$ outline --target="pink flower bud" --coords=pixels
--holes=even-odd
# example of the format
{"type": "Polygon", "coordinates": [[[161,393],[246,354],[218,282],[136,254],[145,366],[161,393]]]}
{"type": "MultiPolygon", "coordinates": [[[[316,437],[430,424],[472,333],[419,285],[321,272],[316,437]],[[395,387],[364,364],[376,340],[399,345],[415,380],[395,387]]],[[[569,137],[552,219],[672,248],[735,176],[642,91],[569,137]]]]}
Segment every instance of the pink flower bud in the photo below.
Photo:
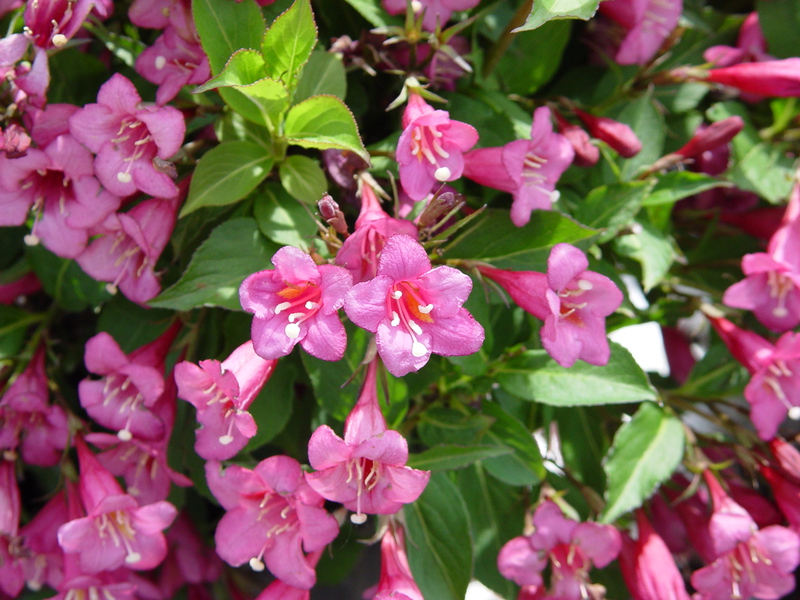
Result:
{"type": "Polygon", "coordinates": [[[694,158],[708,151],[714,150],[729,143],[744,127],[744,122],[739,116],[733,116],[712,124],[707,127],[701,127],[689,141],[686,145],[675,152],[685,158],[694,158]]]}
{"type": "Polygon", "coordinates": [[[559,133],[565,137],[573,147],[575,153],[574,164],[581,167],[590,167],[597,163],[600,155],[599,150],[596,146],[591,143],[591,139],[587,132],[582,128],[569,122],[558,113],[554,112],[557,121],[559,133]]]}
{"type": "Polygon", "coordinates": [[[631,128],[627,125],[606,117],[598,117],[584,112],[575,108],[575,113],[587,127],[591,135],[605,142],[613,149],[619,153],[621,157],[628,158],[634,156],[640,152],[642,148],[641,142],[631,128]]]}
{"type": "Polygon", "coordinates": [[[706,80],[712,82],[729,86],[736,88],[743,92],[773,97],[794,97],[800,95],[800,58],[795,57],[781,60],[775,60],[756,63],[743,63],[727,67],[709,70],[706,75],[706,80]]]}

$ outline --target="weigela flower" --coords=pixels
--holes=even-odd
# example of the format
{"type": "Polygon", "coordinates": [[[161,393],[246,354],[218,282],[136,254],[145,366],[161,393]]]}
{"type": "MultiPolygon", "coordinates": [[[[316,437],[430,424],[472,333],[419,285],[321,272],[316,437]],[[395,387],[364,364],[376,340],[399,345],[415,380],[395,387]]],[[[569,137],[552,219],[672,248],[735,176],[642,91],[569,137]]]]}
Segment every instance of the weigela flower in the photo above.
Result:
{"type": "Polygon", "coordinates": [[[726,67],[745,62],[757,62],[774,60],[774,57],[768,54],[766,41],[761,30],[757,12],[752,12],[745,19],[740,29],[735,47],[720,45],[710,47],[704,51],[703,58],[708,62],[713,63],[715,67],[726,67]]]}
{"type": "Polygon", "coordinates": [[[405,235],[394,235],[388,239],[379,259],[377,275],[371,280],[357,284],[348,293],[345,300],[345,312],[356,325],[377,334],[378,352],[389,372],[398,377],[419,369],[427,363],[432,353],[448,356],[460,356],[475,353],[481,346],[484,339],[483,327],[462,307],[472,289],[472,283],[469,277],[456,269],[442,265],[433,269],[424,248],[412,237],[405,235]]]}
{"type": "Polygon", "coordinates": [[[742,63],[727,67],[710,69],[705,73],[704,80],[732,87],[744,92],[769,97],[794,97],[800,95],[800,58],[793,57],[781,60],[772,60],[760,62],[742,63]]]}
{"type": "MultiPolygon", "coordinates": [[[[424,11],[424,15],[422,24],[424,29],[431,31],[435,31],[437,26],[443,29],[454,11],[463,11],[468,10],[476,6],[480,0],[416,0],[410,4],[416,15],[424,11]]],[[[406,12],[407,4],[406,0],[382,0],[382,4],[389,14],[396,15],[406,12]]]]}
{"type": "Polygon", "coordinates": [[[728,496],[712,474],[706,470],[704,476],[713,501],[714,511],[711,517],[709,528],[717,556],[716,561],[692,573],[691,582],[698,592],[695,597],[699,600],[728,600],[732,598],[756,598],[765,600],[783,597],[796,587],[793,572],[800,562],[800,536],[790,529],[777,525],[759,529],[748,513],[728,496]]]}
{"type": "Polygon", "coordinates": [[[574,151],[574,164],[583,167],[590,167],[597,163],[600,156],[600,152],[598,147],[591,143],[591,138],[587,132],[581,127],[569,122],[556,111],[555,115],[558,127],[558,132],[566,138],[572,146],[574,151]]]}
{"type": "Polygon", "coordinates": [[[215,535],[216,549],[219,556],[230,565],[237,566],[247,563],[256,571],[262,571],[266,566],[275,577],[295,588],[310,589],[316,581],[314,569],[307,561],[303,551],[311,553],[322,549],[338,535],[338,522],[322,507],[324,500],[306,483],[298,461],[286,456],[273,456],[260,462],[252,471],[235,465],[222,471],[217,461],[206,462],[206,475],[209,487],[216,498],[227,511],[218,524],[215,535]]]}
{"type": "Polygon", "coordinates": [[[38,512],[30,522],[20,529],[20,536],[23,540],[23,546],[26,557],[24,564],[26,584],[31,590],[38,590],[45,584],[55,589],[60,583],[64,576],[63,553],[57,541],[57,532],[59,527],[70,520],[67,504],[67,493],[77,494],[73,484],[68,482],[64,491],[57,494],[38,512]]]}
{"type": "Polygon", "coordinates": [[[624,158],[631,158],[640,152],[642,148],[641,142],[633,131],[628,125],[607,117],[596,116],[574,108],[575,113],[587,127],[592,136],[607,143],[610,147],[616,151],[624,158]]]}
{"type": "Polygon", "coordinates": [[[306,479],[311,487],[327,500],[339,502],[355,513],[350,519],[355,523],[364,523],[368,514],[394,514],[405,504],[415,501],[426,487],[430,473],[407,467],[408,449],[406,440],[396,431],[388,430],[378,402],[376,384],[377,361],[373,361],[369,366],[358,402],[346,420],[343,439],[336,435],[330,427],[323,425],[316,430],[309,441],[308,453],[310,465],[318,472],[306,474],[306,479]]]}
{"type": "Polygon", "coordinates": [[[791,444],[779,438],[774,438],[768,443],[775,459],[775,463],[759,465],[761,472],[770,485],[774,498],[786,520],[795,531],[800,531],[800,452],[791,444]]]}
{"type": "Polygon", "coordinates": [[[251,336],[256,354],[267,360],[276,359],[289,354],[298,342],[307,353],[323,360],[334,361],[341,359],[347,343],[345,330],[336,311],[343,306],[345,293],[352,287],[352,278],[349,272],[341,267],[330,265],[316,265],[310,256],[297,248],[286,246],[277,251],[271,260],[276,269],[261,271],[249,276],[242,283],[239,291],[241,305],[246,311],[254,313],[251,336]]]}
{"type": "Polygon", "coordinates": [[[559,507],[553,501],[542,502],[533,515],[534,530],[532,534],[515,538],[506,543],[498,555],[498,569],[503,576],[523,586],[529,586],[528,593],[534,593],[544,585],[542,571],[550,564],[551,571],[549,596],[565,600],[577,600],[591,596],[586,591],[589,584],[588,573],[593,565],[602,568],[615,559],[621,548],[621,539],[618,531],[612,526],[589,522],[580,523],[564,517],[559,507]]]}
{"type": "Polygon", "coordinates": [[[677,24],[683,8],[682,0],[610,0],[600,4],[599,8],[600,12],[612,19],[626,31],[614,54],[614,60],[621,65],[644,65],[653,58],[677,24]]]}
{"type": "Polygon", "coordinates": [[[553,132],[549,107],[540,107],[534,111],[530,140],[518,140],[501,147],[485,148],[471,151],[465,155],[464,176],[482,185],[512,193],[511,221],[520,227],[528,223],[532,210],[537,209],[549,210],[559,195],[555,188],[556,182],[573,161],[574,151],[570,142],[563,135],[553,132]]]}
{"type": "Polygon", "coordinates": [[[197,418],[202,427],[197,432],[195,451],[204,459],[226,460],[238,453],[257,432],[257,426],[253,418],[247,410],[274,370],[277,361],[263,359],[254,352],[252,341],[248,341],[239,347],[222,363],[216,360],[203,360],[197,365],[184,361],[175,366],[175,375],[179,397],[191,403],[197,410],[197,418]]]}
{"type": "Polygon", "coordinates": [[[126,77],[116,73],[99,90],[97,104],[87,104],[70,118],[70,133],[96,155],[95,171],[100,182],[112,193],[121,197],[130,196],[138,190],[157,198],[172,198],[178,194],[178,189],[169,174],[165,161],[177,152],[183,141],[185,130],[185,122],[179,110],[170,106],[155,107],[143,104],[135,87],[126,77]]]}
{"type": "Polygon", "coordinates": [[[435,110],[418,94],[412,92],[409,96],[408,104],[403,117],[403,132],[399,138],[396,153],[401,184],[406,193],[415,201],[423,200],[433,189],[434,185],[460,178],[464,169],[464,153],[478,142],[478,134],[474,127],[459,121],[451,120],[447,111],[435,110]]]}
{"type": "Polygon", "coordinates": [[[23,557],[19,551],[20,543],[18,536],[21,511],[21,500],[19,488],[17,482],[14,461],[0,457],[0,591],[14,598],[20,593],[25,584],[25,577],[23,557]]]}
{"type": "MultiPolygon", "coordinates": [[[[286,583],[279,579],[277,579],[270,584],[257,596],[255,600],[310,600],[310,591],[305,589],[296,588],[286,583]]],[[[306,562],[311,568],[315,568],[325,549],[309,553],[306,557],[306,562]]]]}
{"type": "Polygon", "coordinates": [[[25,33],[37,47],[44,49],[60,48],[77,33],[95,4],[94,0],[38,0],[34,2],[28,2],[24,13],[25,33]]]}
{"type": "MultiPolygon", "coordinates": [[[[168,545],[168,553],[161,570],[161,574],[158,581],[159,587],[165,598],[174,598],[176,593],[184,584],[197,585],[207,582],[212,583],[220,578],[223,566],[222,562],[216,554],[203,541],[186,512],[182,512],[178,516],[166,534],[168,545]]],[[[193,597],[190,592],[189,598],[193,597]]]]}
{"type": "Polygon", "coordinates": [[[422,594],[414,579],[409,566],[406,552],[403,527],[394,522],[384,534],[381,540],[381,568],[379,581],[376,589],[378,594],[372,600],[423,600],[422,594]]]}

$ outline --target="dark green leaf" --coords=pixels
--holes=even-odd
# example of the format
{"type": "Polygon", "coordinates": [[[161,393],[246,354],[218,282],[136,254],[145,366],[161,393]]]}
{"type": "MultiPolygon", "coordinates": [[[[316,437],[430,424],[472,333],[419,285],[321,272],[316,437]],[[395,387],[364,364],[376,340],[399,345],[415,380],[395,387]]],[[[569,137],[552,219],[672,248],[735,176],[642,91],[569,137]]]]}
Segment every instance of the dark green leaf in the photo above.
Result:
{"type": "Polygon", "coordinates": [[[409,456],[408,466],[422,470],[446,470],[463,468],[471,465],[480,460],[511,453],[512,449],[507,447],[472,445],[474,446],[441,445],[429,449],[419,454],[409,456]]]}
{"type": "Polygon", "coordinates": [[[497,373],[497,381],[503,389],[523,399],[559,406],[598,405],[636,402],[656,399],[656,394],[646,375],[625,348],[611,342],[611,358],[606,366],[594,366],[579,360],[570,368],[561,367],[542,350],[530,350],[509,360],[497,373]]]}
{"type": "MultiPolygon", "coordinates": [[[[561,62],[563,53],[570,36],[572,25],[571,21],[551,21],[542,26],[535,34],[518,35],[511,46],[498,63],[493,74],[501,78],[507,91],[524,96],[533,94],[553,77],[561,62]]],[[[485,141],[481,141],[485,147],[485,141]]]]}
{"type": "Polygon", "coordinates": [[[280,245],[288,245],[300,248],[308,247],[312,242],[312,238],[317,231],[317,226],[308,209],[286,193],[284,189],[277,186],[270,186],[263,194],[259,194],[255,199],[254,214],[261,232],[270,239],[280,245]]]}
{"type": "Polygon", "coordinates": [[[13,306],[0,305],[0,359],[10,359],[18,357],[19,353],[23,346],[27,337],[27,329],[33,324],[38,322],[42,319],[39,315],[31,314],[24,310],[13,306]]]}
{"type": "Polygon", "coordinates": [[[665,132],[664,118],[654,105],[651,93],[646,93],[639,98],[627,104],[616,117],[619,121],[630,126],[642,144],[642,150],[636,155],[631,158],[623,160],[622,169],[622,176],[625,181],[633,178],[641,167],[648,166],[663,155],[665,132]]]}
{"type": "Polygon", "coordinates": [[[705,174],[686,171],[674,171],[659,176],[655,186],[645,198],[641,205],[646,206],[654,206],[674,203],[685,198],[716,187],[730,186],[730,184],[705,174]]]}
{"type": "Polygon", "coordinates": [[[385,27],[391,25],[402,25],[402,18],[389,16],[379,0],[344,0],[355,9],[374,27],[385,27]]]}
{"type": "Polygon", "coordinates": [[[545,23],[553,19],[573,18],[585,20],[591,19],[597,10],[600,0],[536,0],[533,4],[531,12],[528,16],[525,23],[513,31],[519,32],[536,29],[545,23]]]}
{"type": "Polygon", "coordinates": [[[578,206],[575,217],[582,223],[596,229],[604,229],[597,242],[602,243],[614,238],[623,227],[629,224],[639,210],[643,200],[653,185],[653,182],[637,181],[598,187],[591,191],[587,196],[578,206]]]}
{"type": "Polygon", "coordinates": [[[97,281],[85,274],[75,261],[58,257],[41,246],[41,245],[26,248],[27,260],[40,281],[45,291],[65,310],[75,312],[97,305],[111,298],[103,283],[97,281]]]}
{"type": "Polygon", "coordinates": [[[324,173],[317,160],[301,155],[294,155],[289,157],[279,166],[279,176],[284,189],[294,198],[302,202],[314,205],[319,201],[327,190],[327,180],[324,173]]]}
{"type": "Polygon", "coordinates": [[[405,506],[404,510],[407,526],[406,548],[411,569],[423,597],[439,600],[463,600],[471,577],[473,553],[469,527],[469,517],[465,503],[458,490],[445,473],[434,472],[424,492],[416,502],[405,506]]]}
{"type": "Polygon", "coordinates": [[[317,29],[309,0],[295,0],[291,7],[274,21],[265,34],[261,45],[261,49],[267,69],[267,75],[284,83],[288,89],[292,89],[296,86],[299,72],[308,59],[317,40],[317,29]]]}
{"type": "Polygon", "coordinates": [[[97,330],[107,332],[115,339],[126,354],[154,340],[160,335],[165,332],[175,315],[172,311],[147,308],[130,301],[123,296],[118,295],[105,305],[98,320],[97,330]]]}
{"type": "Polygon", "coordinates": [[[426,446],[447,445],[468,445],[476,443],[477,438],[487,432],[492,423],[491,419],[479,413],[466,413],[434,404],[420,415],[418,430],[421,439],[426,446]]]}
{"type": "Polygon", "coordinates": [[[283,429],[292,413],[294,392],[294,384],[297,375],[295,367],[287,360],[279,360],[274,371],[261,391],[250,406],[249,411],[258,425],[258,430],[255,436],[248,442],[247,449],[253,450],[269,442],[283,429]]]}
{"type": "Polygon", "coordinates": [[[494,422],[485,436],[480,440],[484,443],[489,442],[514,449],[513,454],[490,458],[483,461],[483,465],[491,475],[508,484],[518,486],[534,485],[539,483],[545,474],[542,457],[534,438],[522,422],[504,410],[498,403],[488,401],[483,403],[482,408],[483,413],[493,418],[494,422]]]}
{"type": "Polygon", "coordinates": [[[639,507],[655,490],[658,485],[668,479],[680,462],[683,454],[684,432],[680,419],[668,413],[654,403],[644,402],[631,421],[623,424],[617,432],[605,464],[608,486],[606,496],[607,503],[600,520],[609,524],[625,513],[639,507]]]}
{"type": "Polygon", "coordinates": [[[352,151],[368,161],[369,156],[360,139],[357,126],[351,112],[342,101],[334,96],[321,95],[312,97],[292,107],[287,114],[285,125],[285,135],[290,143],[308,148],[327,149],[334,148],[352,151]]]}
{"type": "Polygon", "coordinates": [[[220,72],[233,54],[240,49],[259,49],[265,29],[265,25],[259,8],[254,0],[243,0],[239,2],[231,3],[227,0],[192,0],[192,13],[203,49],[208,57],[212,72],[215,74],[220,72]]]}
{"type": "Polygon", "coordinates": [[[778,58],[787,58],[797,56],[797,49],[800,44],[800,3],[796,0],[772,0],[768,2],[758,2],[756,6],[758,11],[758,22],[766,39],[770,54],[778,58]]]}

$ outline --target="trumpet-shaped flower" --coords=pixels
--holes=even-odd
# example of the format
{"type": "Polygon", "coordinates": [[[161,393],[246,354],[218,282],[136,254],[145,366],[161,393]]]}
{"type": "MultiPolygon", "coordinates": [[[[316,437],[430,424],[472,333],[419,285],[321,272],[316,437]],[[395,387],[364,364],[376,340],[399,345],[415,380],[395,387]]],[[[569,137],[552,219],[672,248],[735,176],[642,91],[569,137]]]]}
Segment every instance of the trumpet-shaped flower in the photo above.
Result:
{"type": "MultiPolygon", "coordinates": [[[[471,9],[479,3],[479,0],[418,0],[412,3],[412,7],[417,14],[424,12],[422,24],[424,29],[431,31],[435,31],[438,25],[443,29],[454,11],[463,11],[471,9]]],[[[396,15],[405,12],[407,8],[407,4],[406,0],[382,0],[383,5],[389,14],[396,15]]]]}
{"type": "Polygon", "coordinates": [[[405,546],[404,531],[399,524],[395,524],[385,532],[381,542],[381,569],[379,581],[377,587],[377,594],[373,600],[385,599],[402,600],[423,600],[422,594],[414,579],[409,566],[405,546]]]}
{"type": "Polygon", "coordinates": [[[240,288],[240,299],[243,309],[255,314],[252,325],[252,338],[255,352],[265,360],[276,359],[289,354],[298,342],[311,355],[323,360],[334,361],[342,358],[346,345],[346,332],[336,311],[343,306],[345,293],[352,287],[352,278],[349,272],[341,267],[330,265],[316,265],[310,256],[297,248],[286,246],[277,251],[271,260],[276,269],[257,272],[244,280],[240,288]]]}
{"type": "Polygon", "coordinates": [[[377,334],[378,352],[390,373],[398,377],[417,370],[427,363],[432,353],[448,356],[460,356],[475,353],[484,341],[484,330],[462,306],[471,291],[472,283],[468,276],[451,267],[441,266],[433,269],[424,248],[409,235],[394,235],[388,239],[379,260],[376,278],[353,286],[345,300],[345,312],[356,325],[377,334]]]}
{"type": "Polygon", "coordinates": [[[625,35],[614,54],[614,58],[620,65],[629,65],[633,64],[644,65],[653,58],[677,24],[683,8],[683,0],[611,0],[600,4],[599,11],[618,23],[625,31],[625,35]]]}

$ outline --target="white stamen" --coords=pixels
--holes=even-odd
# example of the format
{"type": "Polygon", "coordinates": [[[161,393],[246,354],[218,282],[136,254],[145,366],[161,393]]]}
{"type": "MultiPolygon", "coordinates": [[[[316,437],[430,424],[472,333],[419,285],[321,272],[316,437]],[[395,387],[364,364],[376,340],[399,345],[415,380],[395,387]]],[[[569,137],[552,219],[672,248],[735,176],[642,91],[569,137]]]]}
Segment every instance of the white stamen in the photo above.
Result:
{"type": "Polygon", "coordinates": [[[37,235],[33,234],[28,234],[24,236],[24,243],[28,246],[35,246],[40,243],[40,239],[37,235]]]}
{"type": "Polygon", "coordinates": [[[451,170],[447,167],[440,167],[434,171],[434,176],[437,181],[444,182],[449,180],[451,176],[451,170]]]}
{"type": "Polygon", "coordinates": [[[117,180],[123,183],[129,183],[132,179],[132,177],[130,173],[126,172],[121,172],[117,173],[117,180]]]}
{"type": "Polygon", "coordinates": [[[132,433],[128,430],[126,429],[122,429],[124,430],[119,431],[117,435],[118,438],[122,441],[127,442],[131,440],[132,438],[132,433]]]}
{"type": "Polygon", "coordinates": [[[275,314],[280,314],[282,311],[287,309],[291,307],[291,303],[289,302],[285,302],[281,303],[275,307],[275,314]]]}
{"type": "Polygon", "coordinates": [[[154,64],[157,70],[159,70],[163,69],[166,64],[167,61],[165,57],[161,55],[160,55],[155,58],[154,64]]]}
{"type": "Polygon", "coordinates": [[[396,299],[396,300],[401,298],[403,294],[402,291],[398,290],[396,290],[392,292],[391,293],[392,298],[396,299]]]}
{"type": "Polygon", "coordinates": [[[128,564],[133,564],[138,562],[142,559],[141,554],[140,554],[136,552],[132,552],[126,556],[125,561],[128,564]]]}
{"type": "Polygon", "coordinates": [[[773,316],[780,318],[786,317],[788,314],[788,310],[786,307],[782,306],[777,306],[772,309],[772,312],[773,316]]]}
{"type": "Polygon", "coordinates": [[[319,304],[315,302],[311,301],[307,301],[305,304],[305,308],[308,310],[312,310],[318,308],[319,304]]]}
{"type": "Polygon", "coordinates": [[[593,285],[590,281],[582,279],[580,279],[577,283],[578,288],[582,290],[587,291],[593,289],[593,285]]]}
{"type": "Polygon", "coordinates": [[[409,327],[412,331],[418,335],[422,335],[422,331],[421,327],[415,322],[410,320],[408,322],[409,327]]]}
{"type": "Polygon", "coordinates": [[[288,318],[289,322],[293,323],[305,316],[305,313],[297,312],[299,313],[291,313],[288,318]]]}
{"type": "Polygon", "coordinates": [[[288,323],[285,328],[285,335],[291,339],[297,339],[300,334],[300,328],[298,324],[294,323],[288,323]]]}
{"type": "Polygon", "coordinates": [[[250,559],[249,564],[252,570],[259,572],[264,571],[265,567],[264,563],[256,557],[250,559]]]}
{"type": "Polygon", "coordinates": [[[227,434],[222,436],[219,439],[220,444],[225,445],[231,444],[233,440],[233,436],[227,434]]]}
{"type": "Polygon", "coordinates": [[[422,11],[423,6],[421,1],[419,0],[412,0],[411,5],[412,10],[414,13],[418,13],[422,11]]]}
{"type": "Polygon", "coordinates": [[[796,420],[794,421],[800,420],[800,407],[796,406],[793,406],[788,412],[788,417],[792,420],[796,420]]]}
{"type": "Polygon", "coordinates": [[[62,34],[55,34],[51,39],[54,46],[59,48],[64,46],[68,40],[66,36],[62,34]]]}
{"type": "Polygon", "coordinates": [[[432,303],[427,305],[425,306],[420,305],[418,309],[420,313],[424,314],[428,314],[432,311],[433,307],[432,303]]]}
{"type": "Polygon", "coordinates": [[[412,345],[411,352],[413,356],[418,358],[426,355],[428,352],[427,348],[421,343],[415,340],[412,345]]]}
{"type": "Polygon", "coordinates": [[[400,322],[400,318],[397,312],[393,311],[392,312],[392,319],[390,323],[394,327],[398,326],[400,322]]]}
{"type": "Polygon", "coordinates": [[[367,515],[362,513],[353,513],[350,516],[351,523],[359,525],[365,523],[367,519],[367,515]]]}

